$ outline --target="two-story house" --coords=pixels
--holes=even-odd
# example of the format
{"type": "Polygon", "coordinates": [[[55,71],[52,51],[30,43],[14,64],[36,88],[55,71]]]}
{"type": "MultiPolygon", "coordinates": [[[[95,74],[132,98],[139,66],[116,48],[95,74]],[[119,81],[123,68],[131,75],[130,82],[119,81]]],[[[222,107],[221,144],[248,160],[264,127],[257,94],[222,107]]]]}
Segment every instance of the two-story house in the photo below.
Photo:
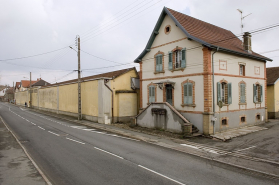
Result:
{"type": "MultiPolygon", "coordinates": [[[[164,7],[146,46],[141,54],[133,61],[140,64],[140,107],[144,109],[154,102],[167,102],[190,122],[198,128],[201,133],[210,134],[232,128],[263,122],[267,119],[266,102],[266,62],[271,60],[252,51],[251,44],[251,34],[247,32],[243,35],[243,42],[235,35],[230,31],[164,7]]],[[[139,125],[145,126],[146,119],[142,122],[138,121],[139,125]]],[[[155,119],[150,118],[151,123],[155,119]]],[[[145,115],[141,113],[141,117],[145,115]]]]}

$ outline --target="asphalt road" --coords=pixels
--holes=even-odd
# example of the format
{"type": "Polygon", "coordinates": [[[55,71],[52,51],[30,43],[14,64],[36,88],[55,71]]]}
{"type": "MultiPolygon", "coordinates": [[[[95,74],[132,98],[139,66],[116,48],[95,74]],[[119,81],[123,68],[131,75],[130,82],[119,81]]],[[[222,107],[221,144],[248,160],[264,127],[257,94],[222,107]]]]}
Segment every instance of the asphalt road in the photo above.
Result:
{"type": "Polygon", "coordinates": [[[10,104],[0,103],[0,115],[7,124],[16,135],[31,156],[51,182],[55,185],[64,185],[109,184],[145,184],[143,185],[154,184],[212,184],[216,185],[220,184],[251,184],[255,185],[270,184],[277,184],[276,180],[268,179],[264,177],[251,174],[237,168],[189,155],[165,148],[140,141],[127,138],[85,127],[30,111],[27,109],[17,107],[10,104]]]}

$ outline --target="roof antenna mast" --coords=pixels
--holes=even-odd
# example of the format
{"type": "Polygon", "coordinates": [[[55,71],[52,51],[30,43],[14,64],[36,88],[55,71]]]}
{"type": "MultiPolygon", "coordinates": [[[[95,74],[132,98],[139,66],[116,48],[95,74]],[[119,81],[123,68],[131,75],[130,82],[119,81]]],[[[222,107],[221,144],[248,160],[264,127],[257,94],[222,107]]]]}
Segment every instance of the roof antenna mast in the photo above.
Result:
{"type": "Polygon", "coordinates": [[[242,20],[248,16],[252,14],[252,13],[249,14],[243,17],[242,15],[243,11],[239,9],[236,9],[240,12],[241,16],[241,33],[243,36],[243,26],[244,28],[242,20]]]}

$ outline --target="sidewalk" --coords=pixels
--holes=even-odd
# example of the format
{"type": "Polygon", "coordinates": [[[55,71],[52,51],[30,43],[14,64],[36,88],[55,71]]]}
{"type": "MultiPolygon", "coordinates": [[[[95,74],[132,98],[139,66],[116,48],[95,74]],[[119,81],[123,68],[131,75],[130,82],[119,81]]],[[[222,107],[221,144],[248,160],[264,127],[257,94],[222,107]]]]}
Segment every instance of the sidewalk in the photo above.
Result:
{"type": "MultiPolygon", "coordinates": [[[[94,128],[124,136],[143,141],[153,144],[172,149],[192,155],[208,159],[210,164],[210,161],[214,161],[234,166],[239,168],[242,172],[246,171],[273,178],[279,179],[279,161],[273,160],[268,159],[270,158],[259,157],[251,155],[247,155],[244,151],[238,150],[234,146],[234,150],[227,150],[226,147],[219,147],[211,143],[215,142],[224,145],[228,143],[220,141],[215,141],[211,139],[202,138],[182,139],[179,138],[179,135],[171,136],[161,135],[157,133],[149,133],[143,130],[134,128],[136,129],[131,128],[126,125],[116,124],[112,125],[108,125],[96,123],[90,121],[84,120],[76,120],[76,118],[72,117],[44,111],[33,109],[31,111],[37,112],[64,120],[94,128]],[[196,140],[203,140],[202,143],[196,142],[196,140]]],[[[248,137],[252,137],[251,133],[248,137]]]]}
{"type": "Polygon", "coordinates": [[[3,123],[0,118],[0,159],[1,157],[0,164],[0,185],[13,185],[17,184],[24,185],[45,185],[46,183],[40,174],[36,169],[23,150],[16,140],[3,123]]]}

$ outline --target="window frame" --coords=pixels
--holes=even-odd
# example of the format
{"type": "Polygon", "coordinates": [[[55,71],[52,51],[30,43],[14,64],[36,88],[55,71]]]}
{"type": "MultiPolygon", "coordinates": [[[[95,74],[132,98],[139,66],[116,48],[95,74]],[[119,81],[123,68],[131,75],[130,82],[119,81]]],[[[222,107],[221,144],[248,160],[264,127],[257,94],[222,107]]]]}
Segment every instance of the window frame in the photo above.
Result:
{"type": "Polygon", "coordinates": [[[183,71],[186,67],[186,48],[179,47],[177,46],[176,48],[169,52],[169,70],[173,71],[177,70],[181,70],[183,71]]]}
{"type": "Polygon", "coordinates": [[[164,52],[158,51],[154,56],[154,74],[162,73],[166,72],[164,70],[164,52]],[[157,68],[158,60],[160,60],[159,63],[160,61],[160,66],[157,68]],[[159,70],[156,69],[158,69],[159,67],[159,70]]]}
{"type": "Polygon", "coordinates": [[[221,102],[222,100],[223,106],[227,106],[231,104],[232,104],[232,83],[228,83],[228,82],[224,80],[220,80],[222,81],[217,82],[217,106],[220,100],[221,102]]]}
{"type": "Polygon", "coordinates": [[[259,104],[263,102],[263,85],[261,85],[261,84],[257,82],[258,83],[253,84],[253,102],[257,104],[258,102],[259,104]]]}

